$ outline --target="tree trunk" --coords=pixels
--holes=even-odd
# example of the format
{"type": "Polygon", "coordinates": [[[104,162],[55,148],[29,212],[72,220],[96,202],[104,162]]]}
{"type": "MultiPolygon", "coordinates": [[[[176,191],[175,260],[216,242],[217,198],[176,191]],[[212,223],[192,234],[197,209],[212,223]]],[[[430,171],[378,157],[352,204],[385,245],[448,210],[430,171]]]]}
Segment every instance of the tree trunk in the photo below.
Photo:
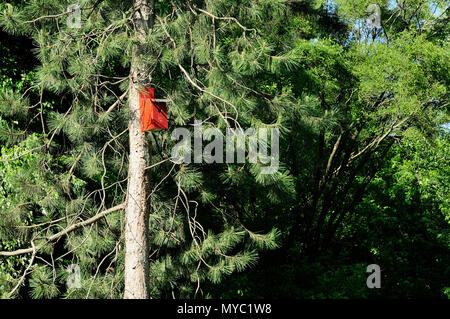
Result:
{"type": "MultiPolygon", "coordinates": [[[[149,299],[149,279],[148,224],[149,212],[147,201],[149,180],[145,168],[149,161],[149,144],[144,132],[140,132],[140,118],[138,89],[143,81],[149,81],[148,75],[139,61],[139,56],[143,51],[142,45],[134,45],[130,73],[129,98],[129,142],[130,146],[129,157],[129,167],[127,193],[125,227],[125,284],[124,299],[149,299]]],[[[140,39],[144,41],[149,20],[153,11],[153,1],[143,0],[134,0],[136,30],[140,39]]]]}

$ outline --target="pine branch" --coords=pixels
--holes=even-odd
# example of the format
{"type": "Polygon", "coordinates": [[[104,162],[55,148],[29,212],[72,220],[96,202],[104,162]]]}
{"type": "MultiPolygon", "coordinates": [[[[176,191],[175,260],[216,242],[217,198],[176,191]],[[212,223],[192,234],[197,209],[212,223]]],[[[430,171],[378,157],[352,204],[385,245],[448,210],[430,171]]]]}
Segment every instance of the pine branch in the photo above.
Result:
{"type": "Polygon", "coordinates": [[[28,266],[19,280],[17,284],[13,289],[13,290],[9,292],[8,297],[9,298],[11,298],[16,290],[21,286],[24,280],[30,269],[33,264],[36,254],[37,251],[33,241],[31,241],[32,247],[31,246],[32,252],[32,256],[28,266]]]}
{"type": "Polygon", "coordinates": [[[220,17],[216,16],[209,12],[205,10],[198,8],[197,9],[197,10],[211,17],[211,18],[219,20],[234,21],[239,27],[245,31],[250,31],[257,32],[257,30],[253,28],[251,29],[248,28],[241,24],[236,18],[232,17],[220,17]]]}
{"type": "MultiPolygon", "coordinates": [[[[47,238],[45,242],[53,242],[69,233],[78,229],[85,226],[89,225],[110,214],[116,211],[125,209],[125,203],[115,206],[96,215],[80,223],[74,224],[63,230],[47,238]]],[[[24,254],[31,253],[35,250],[38,250],[44,246],[44,244],[41,245],[35,248],[31,247],[29,248],[21,249],[9,252],[7,251],[0,251],[0,256],[10,257],[24,254]]]]}

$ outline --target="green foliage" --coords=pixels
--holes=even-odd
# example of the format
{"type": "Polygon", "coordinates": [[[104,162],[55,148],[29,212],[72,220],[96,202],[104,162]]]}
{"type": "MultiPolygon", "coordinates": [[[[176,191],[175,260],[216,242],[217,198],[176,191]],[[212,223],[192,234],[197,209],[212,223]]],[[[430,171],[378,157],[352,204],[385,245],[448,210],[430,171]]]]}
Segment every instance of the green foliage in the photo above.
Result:
{"type": "MultiPolygon", "coordinates": [[[[41,0],[24,3],[14,2],[0,4],[0,26],[5,32],[29,37],[35,42],[16,57],[11,43],[1,41],[0,98],[0,251],[30,247],[31,240],[38,248],[37,257],[15,297],[50,298],[121,298],[123,293],[124,261],[124,216],[120,210],[48,243],[46,238],[128,199],[128,116],[127,100],[131,63],[139,64],[146,76],[140,86],[154,86],[160,95],[169,98],[169,130],[147,133],[152,149],[149,169],[150,294],[155,298],[236,297],[346,298],[448,296],[449,260],[449,133],[441,127],[448,123],[448,102],[449,66],[446,15],[436,16],[434,8],[448,9],[446,1],[403,0],[401,5],[390,5],[390,1],[297,1],[271,0],[157,1],[155,23],[143,40],[135,33],[132,17],[132,1],[82,1],[82,28],[69,28],[66,23],[69,1],[41,0]],[[277,128],[280,132],[280,165],[276,174],[261,174],[262,163],[214,164],[177,164],[167,160],[175,143],[170,138],[173,129],[181,125],[191,130],[195,119],[201,119],[205,127],[228,128],[277,128]],[[365,285],[365,265],[379,263],[385,272],[382,291],[368,291],[365,285]],[[364,25],[368,3],[381,5],[383,28],[376,31],[364,25]],[[67,265],[78,264],[81,270],[81,288],[67,288],[67,265]],[[19,59],[32,51],[36,59],[32,71],[19,59]],[[132,50],[140,42],[141,51],[132,50]]],[[[0,258],[0,295],[5,298],[17,283],[30,261],[28,256],[0,258]]]]}
{"type": "Polygon", "coordinates": [[[51,270],[47,267],[36,267],[33,271],[30,280],[30,287],[32,288],[31,295],[32,299],[51,299],[57,296],[59,292],[57,287],[54,282],[54,278],[51,270]]]}

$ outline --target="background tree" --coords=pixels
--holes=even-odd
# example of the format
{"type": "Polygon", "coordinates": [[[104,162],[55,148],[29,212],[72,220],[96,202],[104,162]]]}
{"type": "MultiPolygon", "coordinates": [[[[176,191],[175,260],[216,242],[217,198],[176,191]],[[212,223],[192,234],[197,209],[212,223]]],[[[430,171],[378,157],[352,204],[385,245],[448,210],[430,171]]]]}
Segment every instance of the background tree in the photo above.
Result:
{"type": "MultiPolygon", "coordinates": [[[[424,160],[431,166],[434,158],[444,150],[448,131],[442,123],[448,123],[448,42],[446,18],[449,3],[425,1],[402,1],[400,7],[391,2],[378,2],[382,9],[382,26],[378,29],[370,28],[365,22],[369,1],[337,1],[316,9],[301,2],[291,2],[292,7],[303,17],[291,23],[302,27],[306,24],[302,18],[317,10],[313,24],[314,36],[302,38],[296,37],[294,47],[300,66],[291,73],[285,73],[279,87],[292,92],[299,104],[288,109],[285,113],[289,119],[290,137],[283,149],[287,151],[281,158],[292,158],[288,167],[295,177],[296,198],[290,203],[274,207],[264,206],[265,223],[275,225],[284,230],[283,251],[268,254],[267,259],[280,261],[264,263],[259,271],[250,275],[236,276],[228,282],[245,296],[293,296],[305,298],[388,296],[443,296],[449,282],[439,275],[433,279],[429,275],[431,267],[434,273],[447,273],[447,258],[441,258],[449,248],[442,231],[448,233],[447,201],[438,196],[432,200],[440,208],[436,210],[425,210],[418,201],[408,203],[400,196],[394,209],[388,201],[378,201],[379,196],[386,196],[391,190],[375,187],[380,179],[402,192],[409,188],[394,177],[387,177],[396,172],[384,168],[390,166],[394,150],[404,152],[415,158],[419,150],[406,147],[413,139],[425,144],[433,156],[424,160]],[[421,244],[434,248],[417,254],[408,249],[411,235],[404,232],[392,234],[393,229],[402,228],[400,220],[393,221],[383,213],[383,207],[389,207],[424,231],[421,244]],[[365,285],[365,267],[372,263],[386,265],[386,290],[368,291],[365,285]],[[420,280],[413,281],[411,273],[413,266],[415,271],[421,273],[420,280]],[[375,209],[364,205],[374,200],[380,205],[375,209]],[[416,214],[431,214],[434,220],[419,218],[416,214]],[[280,287],[275,293],[272,288],[276,283],[280,287]],[[266,286],[264,278],[272,278],[266,286]],[[403,254],[400,265],[398,254],[403,254]],[[386,223],[379,227],[381,219],[386,223]],[[367,240],[368,246],[360,245],[367,240]],[[330,39],[330,28],[334,30],[330,39]]],[[[436,174],[445,178],[448,174],[443,164],[436,174]]],[[[445,190],[442,183],[437,189],[445,190]]]]}

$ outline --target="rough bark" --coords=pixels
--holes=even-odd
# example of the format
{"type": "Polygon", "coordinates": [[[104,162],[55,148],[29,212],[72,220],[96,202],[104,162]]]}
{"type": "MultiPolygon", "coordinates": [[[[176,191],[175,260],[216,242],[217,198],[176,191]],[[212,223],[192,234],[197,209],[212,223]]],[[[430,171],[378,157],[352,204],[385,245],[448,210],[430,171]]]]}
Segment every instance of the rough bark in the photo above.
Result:
{"type": "MultiPolygon", "coordinates": [[[[148,75],[139,62],[139,56],[143,51],[141,45],[137,44],[133,49],[133,54],[130,72],[129,103],[129,142],[130,146],[129,155],[129,166],[125,226],[125,284],[124,299],[149,299],[149,272],[148,237],[148,218],[149,211],[147,202],[149,179],[145,169],[149,160],[149,143],[144,132],[140,132],[140,120],[138,90],[141,84],[149,81],[148,75]]],[[[143,40],[147,32],[147,28],[153,9],[153,1],[143,0],[134,0],[135,16],[135,27],[139,37],[143,40]]]]}

